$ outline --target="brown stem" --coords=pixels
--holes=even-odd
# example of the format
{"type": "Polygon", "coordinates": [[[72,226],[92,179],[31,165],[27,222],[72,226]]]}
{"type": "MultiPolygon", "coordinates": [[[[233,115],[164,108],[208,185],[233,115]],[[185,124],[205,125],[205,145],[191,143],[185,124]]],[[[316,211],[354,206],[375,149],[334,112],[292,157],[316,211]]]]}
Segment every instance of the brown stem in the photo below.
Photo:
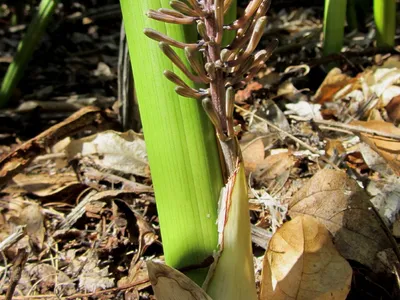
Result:
{"type": "Polygon", "coordinates": [[[214,76],[212,76],[210,84],[210,94],[212,103],[215,110],[219,119],[220,125],[223,132],[227,131],[226,125],[225,104],[225,96],[224,77],[223,70],[215,65],[220,59],[221,45],[215,42],[218,30],[215,18],[213,4],[213,0],[206,0],[204,4],[205,5],[205,9],[208,13],[204,21],[206,29],[207,35],[210,39],[207,45],[205,53],[207,62],[214,65],[216,68],[214,76]]]}
{"type": "Polygon", "coordinates": [[[206,60],[213,71],[208,73],[211,80],[209,84],[209,91],[212,105],[218,120],[217,128],[216,129],[226,167],[227,174],[228,178],[235,168],[235,164],[239,154],[236,137],[227,134],[233,132],[233,128],[228,129],[228,125],[226,112],[225,83],[225,75],[220,65],[221,61],[221,40],[222,26],[218,26],[218,14],[214,14],[214,5],[212,0],[204,0],[204,8],[207,13],[204,22],[207,35],[210,39],[206,46],[205,52],[206,60]]]}

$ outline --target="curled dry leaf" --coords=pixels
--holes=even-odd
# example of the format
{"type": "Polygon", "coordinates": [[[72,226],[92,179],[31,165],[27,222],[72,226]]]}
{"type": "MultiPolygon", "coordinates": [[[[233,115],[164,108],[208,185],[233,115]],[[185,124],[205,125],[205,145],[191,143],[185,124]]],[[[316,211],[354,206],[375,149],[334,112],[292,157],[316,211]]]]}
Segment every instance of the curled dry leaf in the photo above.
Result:
{"type": "Polygon", "coordinates": [[[347,259],[351,259],[359,262],[373,269],[382,265],[377,264],[376,255],[378,252],[390,246],[389,242],[374,213],[370,208],[372,205],[366,192],[360,188],[355,180],[349,178],[344,172],[326,169],[318,172],[294,195],[289,204],[289,216],[294,217],[301,215],[308,215],[317,218],[320,222],[326,226],[333,236],[334,243],[339,252],[347,259]]]}
{"type": "MultiPolygon", "coordinates": [[[[369,145],[372,149],[378,153],[387,161],[389,165],[398,176],[400,176],[400,143],[398,140],[374,135],[365,133],[360,134],[362,140],[369,145]]],[[[367,129],[371,129],[381,131],[387,133],[387,134],[400,135],[400,129],[394,126],[392,123],[380,121],[370,121],[366,122],[362,121],[352,121],[351,125],[361,126],[367,129]]]]}
{"type": "Polygon", "coordinates": [[[300,216],[286,223],[279,229],[272,238],[265,256],[264,255],[260,300],[272,299],[276,300],[283,299],[302,299],[306,300],[313,299],[345,299],[350,289],[352,274],[352,270],[348,262],[338,253],[333,244],[328,230],[314,218],[309,216],[300,216]]]}
{"type": "Polygon", "coordinates": [[[328,74],[324,80],[316,93],[314,98],[314,102],[321,104],[332,101],[336,93],[349,84],[354,81],[352,78],[342,73],[340,69],[334,67],[328,74]]]}
{"type": "Polygon", "coordinates": [[[148,260],[147,265],[149,276],[153,289],[158,300],[173,300],[177,299],[182,300],[212,300],[206,293],[206,292],[185,275],[178,271],[166,265],[149,261],[148,260]]]}

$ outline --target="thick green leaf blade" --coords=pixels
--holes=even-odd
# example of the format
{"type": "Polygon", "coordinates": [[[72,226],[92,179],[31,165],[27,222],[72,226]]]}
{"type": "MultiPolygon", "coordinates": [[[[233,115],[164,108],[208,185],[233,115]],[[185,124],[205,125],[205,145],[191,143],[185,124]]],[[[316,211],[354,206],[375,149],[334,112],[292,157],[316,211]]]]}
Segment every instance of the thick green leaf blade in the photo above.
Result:
{"type": "MultiPolygon", "coordinates": [[[[175,268],[200,263],[214,251],[217,245],[217,228],[215,223],[217,216],[217,204],[219,192],[222,186],[222,178],[217,146],[214,131],[199,103],[194,100],[178,96],[174,91],[174,85],[162,76],[163,70],[171,70],[183,78],[182,74],[161,52],[156,42],[143,35],[143,28],[151,28],[180,41],[187,41],[190,35],[196,40],[193,28],[159,22],[146,18],[144,14],[147,10],[168,7],[168,0],[154,1],[120,0],[124,19],[140,111],[142,119],[146,143],[155,191],[166,263],[175,268]]],[[[183,51],[177,51],[183,59],[183,51]]],[[[191,82],[186,83],[193,86],[191,82]]],[[[197,282],[202,282],[197,278],[197,282]]]]}

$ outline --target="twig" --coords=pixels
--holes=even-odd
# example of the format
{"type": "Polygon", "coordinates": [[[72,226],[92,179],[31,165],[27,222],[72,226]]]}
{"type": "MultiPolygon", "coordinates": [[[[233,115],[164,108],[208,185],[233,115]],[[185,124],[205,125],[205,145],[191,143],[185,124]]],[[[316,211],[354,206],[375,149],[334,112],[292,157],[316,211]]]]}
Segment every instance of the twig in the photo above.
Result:
{"type": "Polygon", "coordinates": [[[80,294],[76,294],[71,296],[68,296],[64,299],[69,300],[80,298],[93,297],[94,297],[102,295],[109,293],[116,292],[133,288],[137,286],[143,285],[149,286],[150,284],[149,280],[147,277],[146,279],[140,280],[130,284],[119,287],[118,287],[90,293],[83,294],[85,293],[80,294]]]}
{"type": "Polygon", "coordinates": [[[143,193],[150,193],[154,191],[152,187],[129,180],[117,175],[99,171],[91,167],[88,167],[82,170],[84,179],[96,180],[97,182],[102,181],[107,181],[112,184],[118,183],[122,184],[121,191],[136,193],[138,194],[143,193]]]}
{"type": "Polygon", "coordinates": [[[348,131],[363,133],[365,133],[379,136],[394,139],[400,140],[400,135],[396,134],[389,133],[382,131],[378,130],[370,129],[360,126],[348,124],[344,124],[337,122],[331,121],[317,120],[313,120],[314,123],[329,126],[335,127],[342,128],[348,131]]]}
{"type": "MultiPolygon", "coordinates": [[[[260,121],[265,123],[272,128],[284,135],[288,137],[311,152],[317,155],[325,162],[332,166],[333,168],[338,170],[339,168],[324,155],[321,154],[319,150],[312,147],[307,144],[301,140],[289,133],[280,128],[267,120],[255,115],[252,116],[260,121]]],[[[240,110],[249,114],[251,114],[251,112],[237,105],[235,105],[236,108],[240,110]]]]}
{"type": "Polygon", "coordinates": [[[28,258],[29,252],[25,249],[19,249],[15,260],[11,269],[11,273],[9,286],[6,293],[5,300],[9,300],[13,299],[13,295],[22,273],[22,271],[26,262],[28,258]]]}
{"type": "Polygon", "coordinates": [[[15,232],[10,235],[0,243],[0,252],[7,250],[10,247],[14,244],[18,242],[26,233],[25,230],[26,226],[25,225],[23,226],[17,226],[15,232]]]}
{"type": "Polygon", "coordinates": [[[0,251],[4,263],[3,276],[1,280],[0,287],[1,292],[3,289],[4,284],[7,277],[8,268],[7,263],[7,258],[4,253],[3,251],[0,251]]]}
{"type": "Polygon", "coordinates": [[[63,230],[67,230],[71,228],[81,216],[85,213],[85,206],[93,200],[93,196],[97,194],[97,191],[93,190],[91,190],[83,199],[83,200],[79,202],[76,206],[59,225],[59,229],[63,230]]]}
{"type": "Polygon", "coordinates": [[[371,205],[371,208],[385,233],[389,241],[396,256],[399,263],[400,263],[400,251],[396,241],[393,236],[390,229],[389,229],[387,225],[374,205],[371,205]]]}

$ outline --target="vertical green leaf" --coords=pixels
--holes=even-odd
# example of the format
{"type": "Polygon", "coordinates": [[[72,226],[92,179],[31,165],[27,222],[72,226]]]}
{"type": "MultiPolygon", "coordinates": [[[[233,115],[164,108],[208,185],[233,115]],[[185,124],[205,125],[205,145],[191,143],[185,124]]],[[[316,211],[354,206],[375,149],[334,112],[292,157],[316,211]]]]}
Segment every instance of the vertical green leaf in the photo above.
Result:
{"type": "MultiPolygon", "coordinates": [[[[174,85],[162,76],[163,70],[171,70],[183,78],[182,74],[159,49],[157,43],[143,35],[143,28],[151,28],[180,41],[196,41],[195,27],[163,23],[146,18],[145,14],[146,10],[168,7],[168,0],[120,0],[121,4],[137,93],[155,192],[166,263],[175,268],[200,263],[217,248],[217,229],[216,225],[218,196],[223,184],[215,133],[200,104],[196,100],[180,97],[174,91],[174,85]]],[[[191,277],[199,283],[205,278],[196,275],[191,277]]],[[[176,49],[179,55],[183,58],[183,52],[176,49]]],[[[189,85],[193,86],[192,82],[186,81],[189,85]]]]}
{"type": "Polygon", "coordinates": [[[37,45],[41,40],[41,38],[49,22],[59,1],[60,0],[42,0],[39,6],[38,12],[30,24],[28,28],[27,32],[20,43],[16,54],[11,65],[10,65],[4,78],[0,90],[0,108],[5,106],[21,78],[32,55],[37,45]]]}
{"type": "Polygon", "coordinates": [[[347,0],[325,0],[324,19],[324,30],[323,53],[324,55],[328,55],[332,53],[339,53],[341,50],[343,45],[344,29],[346,13],[346,8],[347,0]]]}
{"type": "Polygon", "coordinates": [[[377,45],[381,47],[386,46],[394,47],[394,41],[396,26],[396,0],[374,0],[374,15],[377,31],[377,45]]]}

